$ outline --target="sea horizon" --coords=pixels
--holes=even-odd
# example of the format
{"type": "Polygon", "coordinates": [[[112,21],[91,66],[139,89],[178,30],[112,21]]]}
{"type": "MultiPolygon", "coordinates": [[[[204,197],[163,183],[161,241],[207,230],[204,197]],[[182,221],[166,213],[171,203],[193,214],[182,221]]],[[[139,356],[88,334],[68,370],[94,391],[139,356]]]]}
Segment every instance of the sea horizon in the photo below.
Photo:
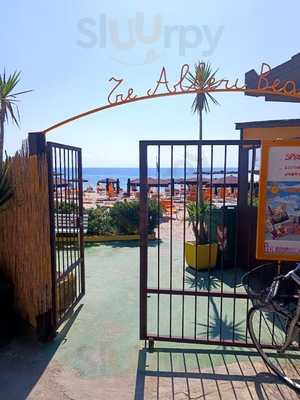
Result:
{"type": "MultiPolygon", "coordinates": [[[[91,186],[95,187],[100,179],[112,178],[113,179],[120,179],[120,186],[123,190],[127,188],[127,184],[128,178],[133,179],[139,178],[139,167],[83,167],[82,172],[84,181],[84,187],[91,186]]],[[[160,179],[166,179],[171,177],[171,167],[160,167],[160,179]]],[[[173,178],[183,178],[184,174],[184,169],[175,167],[173,169],[173,178]]],[[[148,167],[148,177],[157,177],[157,167],[148,167]]],[[[186,177],[194,176],[195,168],[186,168],[186,177]]],[[[227,167],[227,171],[234,171],[235,174],[239,170],[235,167],[227,167]]],[[[219,167],[214,167],[213,171],[223,170],[225,168],[219,167]]],[[[210,172],[210,168],[203,167],[203,172],[210,172]]]]}

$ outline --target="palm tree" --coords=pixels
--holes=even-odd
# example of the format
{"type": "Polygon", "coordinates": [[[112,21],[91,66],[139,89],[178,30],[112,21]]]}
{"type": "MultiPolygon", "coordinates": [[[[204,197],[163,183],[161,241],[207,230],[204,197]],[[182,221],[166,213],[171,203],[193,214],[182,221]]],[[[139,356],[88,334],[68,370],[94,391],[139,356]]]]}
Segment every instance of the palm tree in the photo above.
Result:
{"type": "Polygon", "coordinates": [[[18,106],[17,104],[19,95],[30,92],[31,90],[24,91],[20,92],[14,92],[14,91],[20,80],[20,72],[16,71],[7,77],[5,72],[1,75],[0,73],[0,164],[3,160],[4,134],[4,125],[9,122],[9,119],[19,127],[20,116],[18,106]]]}
{"type": "Polygon", "coordinates": [[[203,128],[202,124],[203,110],[206,112],[210,112],[210,101],[214,104],[219,104],[217,100],[209,93],[204,91],[209,87],[213,88],[213,87],[218,85],[218,81],[215,81],[215,77],[217,70],[214,73],[210,64],[211,63],[199,62],[195,64],[195,70],[194,74],[189,72],[188,80],[192,83],[194,89],[199,90],[193,102],[192,107],[193,113],[199,114],[199,141],[203,140],[203,128]]]}
{"type": "Polygon", "coordinates": [[[197,199],[199,207],[197,214],[196,223],[197,227],[196,230],[200,233],[196,239],[197,244],[206,244],[208,241],[207,233],[204,224],[204,214],[202,211],[204,206],[202,186],[203,173],[202,158],[202,147],[201,142],[203,139],[203,111],[208,112],[210,111],[210,101],[214,104],[219,104],[212,94],[204,91],[209,87],[212,87],[217,84],[215,77],[217,70],[214,73],[210,64],[211,63],[199,62],[195,64],[195,69],[194,73],[190,72],[187,78],[192,85],[192,87],[198,91],[192,105],[192,112],[199,115],[199,138],[200,144],[198,147],[198,169],[199,185],[197,193],[197,199]]]}

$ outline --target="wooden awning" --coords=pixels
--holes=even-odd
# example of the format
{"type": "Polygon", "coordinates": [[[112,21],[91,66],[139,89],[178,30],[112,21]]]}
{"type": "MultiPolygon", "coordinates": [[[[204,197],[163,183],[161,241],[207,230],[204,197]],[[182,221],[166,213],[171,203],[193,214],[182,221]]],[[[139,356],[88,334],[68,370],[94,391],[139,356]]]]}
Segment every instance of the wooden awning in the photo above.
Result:
{"type": "MultiPolygon", "coordinates": [[[[157,186],[163,187],[167,187],[170,185],[171,181],[170,179],[163,179],[157,180],[159,179],[149,177],[148,180],[148,186],[151,187],[159,187],[157,186]]],[[[130,181],[130,185],[136,187],[136,186],[140,186],[140,180],[138,179],[134,179],[130,181]]]]}
{"type": "MultiPolygon", "coordinates": [[[[300,52],[294,56],[290,60],[271,69],[268,75],[268,81],[273,82],[277,79],[279,79],[283,86],[285,82],[291,81],[295,81],[297,91],[300,91],[300,52]]],[[[290,102],[300,102],[298,98],[282,96],[274,95],[269,95],[249,93],[245,93],[245,95],[258,97],[260,96],[265,97],[265,101],[290,102]]],[[[257,89],[260,75],[253,69],[245,73],[245,84],[247,89],[257,89]]]]}

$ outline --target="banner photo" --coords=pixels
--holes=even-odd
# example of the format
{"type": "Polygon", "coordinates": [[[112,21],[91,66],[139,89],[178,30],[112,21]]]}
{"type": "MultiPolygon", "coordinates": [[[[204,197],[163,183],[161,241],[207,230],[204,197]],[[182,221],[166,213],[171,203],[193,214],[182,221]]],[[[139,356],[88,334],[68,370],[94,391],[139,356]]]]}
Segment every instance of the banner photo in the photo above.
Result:
{"type": "Polygon", "coordinates": [[[259,195],[256,256],[259,259],[269,260],[294,261],[300,260],[300,140],[278,140],[263,142],[262,146],[259,195]]]}

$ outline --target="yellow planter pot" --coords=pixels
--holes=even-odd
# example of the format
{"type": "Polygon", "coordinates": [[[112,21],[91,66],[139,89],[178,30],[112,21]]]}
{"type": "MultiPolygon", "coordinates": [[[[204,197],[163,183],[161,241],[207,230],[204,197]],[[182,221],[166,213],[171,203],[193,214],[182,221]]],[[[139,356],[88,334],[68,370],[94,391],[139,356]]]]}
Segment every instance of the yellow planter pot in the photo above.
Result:
{"type": "Polygon", "coordinates": [[[218,244],[216,243],[196,245],[196,243],[191,241],[185,243],[185,251],[186,261],[189,266],[193,268],[201,270],[203,269],[214,268],[216,264],[217,258],[218,248],[218,244]],[[196,252],[197,254],[197,263],[196,260],[196,252]]]}

